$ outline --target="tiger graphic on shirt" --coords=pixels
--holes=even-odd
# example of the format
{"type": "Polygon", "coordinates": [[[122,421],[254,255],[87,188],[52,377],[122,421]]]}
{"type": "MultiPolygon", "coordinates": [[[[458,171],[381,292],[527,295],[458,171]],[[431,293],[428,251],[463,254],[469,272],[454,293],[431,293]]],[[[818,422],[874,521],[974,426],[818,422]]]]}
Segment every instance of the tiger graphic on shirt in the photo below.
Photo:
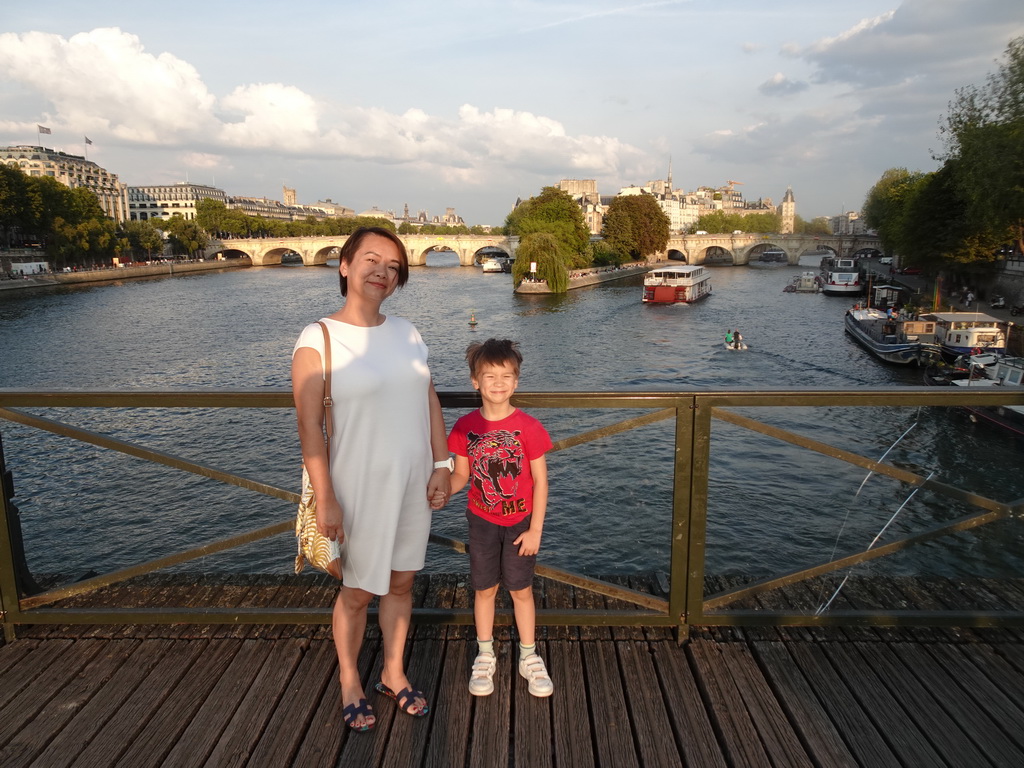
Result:
{"type": "Polygon", "coordinates": [[[471,464],[470,476],[482,499],[482,512],[504,516],[527,512],[526,501],[518,494],[519,480],[523,472],[524,449],[519,439],[521,432],[498,429],[481,434],[467,432],[468,451],[471,464]]]}

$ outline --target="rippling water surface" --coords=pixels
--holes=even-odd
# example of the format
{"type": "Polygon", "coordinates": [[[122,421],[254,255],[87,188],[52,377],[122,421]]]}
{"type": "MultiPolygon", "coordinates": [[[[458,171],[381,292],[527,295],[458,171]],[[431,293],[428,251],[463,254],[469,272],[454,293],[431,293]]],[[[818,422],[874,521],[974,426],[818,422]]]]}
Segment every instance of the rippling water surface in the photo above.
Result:
{"type": "MultiPolygon", "coordinates": [[[[525,359],[520,388],[525,391],[662,391],[740,387],[848,389],[861,386],[918,384],[917,371],[884,366],[844,336],[842,298],[781,292],[801,267],[715,269],[712,298],[696,306],[643,306],[639,276],[554,297],[514,296],[509,277],[456,266],[454,257],[434,255],[384,307],[415,322],[430,348],[432,373],[440,390],[469,390],[463,351],[471,340],[504,335],[521,341],[525,359]],[[734,353],[723,348],[725,330],[739,327],[751,349],[734,353]],[[474,332],[467,324],[472,312],[480,323],[474,332]]],[[[334,268],[277,267],[0,295],[0,386],[23,388],[151,389],[288,387],[290,351],[303,325],[335,310],[340,302],[334,268]]],[[[290,504],[0,421],[9,468],[13,469],[31,568],[38,572],[86,572],[124,566],[290,517],[290,504]]],[[[707,556],[709,571],[766,577],[865,547],[910,496],[912,487],[873,476],[857,494],[865,473],[858,469],[715,420],[711,446],[707,556]]],[[[668,570],[673,426],[663,422],[551,455],[552,489],[541,559],[549,565],[592,573],[668,570]]],[[[879,458],[904,431],[914,426],[886,460],[958,487],[1003,501],[1024,497],[1021,443],[985,425],[975,425],[958,409],[835,408],[744,409],[742,413],[872,458],[879,458]]],[[[292,410],[35,409],[44,415],[277,485],[296,488],[300,460],[292,410]]],[[[911,552],[868,566],[885,572],[1000,575],[1020,572],[1024,547],[1018,525],[999,524],[916,547],[911,552]]],[[[292,566],[293,538],[285,535],[185,565],[185,569],[287,572],[292,566]]],[[[882,543],[971,511],[931,491],[914,495],[886,531],[882,543]]],[[[535,410],[556,441],[637,412],[535,410]]],[[[436,532],[463,539],[462,496],[434,516],[436,532]]],[[[427,560],[433,570],[462,570],[466,560],[432,547],[427,560]]]]}

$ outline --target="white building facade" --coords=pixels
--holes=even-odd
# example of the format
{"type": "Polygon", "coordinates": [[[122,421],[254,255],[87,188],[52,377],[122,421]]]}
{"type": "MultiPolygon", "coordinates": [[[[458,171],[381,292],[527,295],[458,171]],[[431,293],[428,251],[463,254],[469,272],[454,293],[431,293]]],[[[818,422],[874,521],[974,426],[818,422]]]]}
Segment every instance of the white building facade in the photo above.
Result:
{"type": "Polygon", "coordinates": [[[40,146],[17,145],[0,148],[0,161],[21,169],[26,175],[34,177],[51,177],[70,188],[87,188],[95,194],[104,213],[117,223],[128,220],[128,200],[127,187],[120,182],[117,175],[109,172],[85,157],[66,153],[40,146]]]}
{"type": "Polygon", "coordinates": [[[212,199],[227,204],[227,197],[223,190],[205,185],[186,183],[163,185],[132,186],[128,188],[128,203],[130,219],[143,221],[157,219],[168,219],[175,215],[179,215],[187,220],[194,220],[196,216],[196,204],[202,199],[212,199]]]}

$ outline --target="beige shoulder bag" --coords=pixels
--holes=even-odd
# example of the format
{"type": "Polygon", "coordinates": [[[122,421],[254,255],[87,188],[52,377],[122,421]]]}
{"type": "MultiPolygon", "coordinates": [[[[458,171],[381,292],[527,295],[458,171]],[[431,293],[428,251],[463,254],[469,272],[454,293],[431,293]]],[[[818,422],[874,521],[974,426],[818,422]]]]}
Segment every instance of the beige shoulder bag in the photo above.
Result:
{"type": "MultiPolygon", "coordinates": [[[[314,567],[340,580],[342,576],[341,567],[340,546],[338,541],[332,541],[320,533],[317,527],[316,510],[316,500],[306,467],[303,463],[302,476],[302,490],[296,518],[296,535],[298,542],[298,552],[295,562],[295,574],[300,573],[307,562],[314,567]]],[[[325,352],[324,359],[324,420],[329,466],[330,440],[333,433],[332,414],[333,401],[331,395],[331,341],[327,327],[322,321],[318,321],[323,331],[325,352]]]]}

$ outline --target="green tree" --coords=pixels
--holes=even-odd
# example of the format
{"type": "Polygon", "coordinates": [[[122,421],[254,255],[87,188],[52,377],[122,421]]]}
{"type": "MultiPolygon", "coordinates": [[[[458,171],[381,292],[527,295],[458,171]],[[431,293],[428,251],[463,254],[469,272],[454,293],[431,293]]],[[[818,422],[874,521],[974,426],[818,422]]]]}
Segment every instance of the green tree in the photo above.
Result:
{"type": "Polygon", "coordinates": [[[148,221],[127,221],[122,224],[120,230],[120,236],[125,242],[120,247],[130,252],[135,259],[143,257],[150,259],[156,254],[162,253],[164,242],[161,231],[152,222],[148,221]]]}
{"type": "Polygon", "coordinates": [[[204,249],[209,243],[209,235],[193,220],[186,220],[180,214],[176,214],[163,222],[154,222],[166,232],[174,254],[194,256],[204,249]]]}
{"type": "Polygon", "coordinates": [[[531,263],[537,263],[536,276],[546,281],[550,290],[556,293],[565,293],[568,288],[568,270],[561,254],[560,245],[555,236],[547,232],[534,232],[522,237],[516,252],[516,258],[513,264],[513,279],[516,286],[531,273],[531,263]]]}
{"type": "Polygon", "coordinates": [[[904,223],[904,214],[908,200],[916,186],[925,175],[920,172],[910,172],[905,168],[899,167],[887,169],[867,194],[863,208],[866,225],[877,231],[887,255],[891,255],[898,250],[901,243],[904,223]]]}
{"type": "Polygon", "coordinates": [[[977,227],[971,216],[968,203],[963,196],[957,180],[958,174],[955,161],[948,161],[938,171],[924,175],[909,191],[898,241],[903,263],[919,266],[930,271],[952,265],[996,260],[998,248],[1006,242],[1005,238],[983,227],[977,227]]]}
{"type": "Polygon", "coordinates": [[[794,234],[821,235],[832,235],[831,230],[827,221],[820,218],[808,222],[797,214],[794,218],[794,234]]]}
{"type": "Polygon", "coordinates": [[[590,234],[581,209],[567,193],[555,187],[544,187],[540,195],[530,198],[519,205],[507,216],[505,226],[507,234],[522,238],[535,233],[548,233],[554,238],[559,256],[567,268],[578,268],[587,266],[591,263],[590,234]]]}
{"type": "Polygon", "coordinates": [[[646,194],[617,196],[610,205],[604,217],[603,236],[615,251],[626,254],[634,260],[642,259],[649,255],[665,251],[669,239],[671,222],[653,196],[646,194]]]}
{"type": "Polygon", "coordinates": [[[601,240],[593,244],[593,264],[596,266],[618,266],[629,260],[629,254],[623,252],[618,250],[606,240],[601,240]]]}
{"type": "Polygon", "coordinates": [[[230,217],[231,212],[241,214],[241,211],[229,211],[224,202],[210,198],[203,198],[196,202],[196,221],[198,225],[213,237],[239,237],[243,228],[238,226],[241,222],[241,216],[230,217]]]}
{"type": "Polygon", "coordinates": [[[736,231],[765,233],[778,232],[781,227],[781,216],[777,213],[768,212],[743,215],[736,213],[727,213],[723,211],[715,211],[699,218],[693,231],[705,231],[712,234],[726,234],[736,231]]]}
{"type": "Polygon", "coordinates": [[[34,234],[31,230],[34,220],[28,193],[29,188],[28,177],[18,168],[0,163],[0,246],[9,247],[11,243],[11,237],[16,231],[22,237],[29,234],[34,234]]]}
{"type": "Polygon", "coordinates": [[[1017,37],[1008,44],[1004,62],[982,87],[971,86],[958,90],[940,133],[946,143],[945,161],[955,163],[952,167],[961,195],[967,206],[967,214],[977,230],[985,230],[991,237],[1015,240],[1020,248],[1024,248],[1024,37],[1017,37]]]}

